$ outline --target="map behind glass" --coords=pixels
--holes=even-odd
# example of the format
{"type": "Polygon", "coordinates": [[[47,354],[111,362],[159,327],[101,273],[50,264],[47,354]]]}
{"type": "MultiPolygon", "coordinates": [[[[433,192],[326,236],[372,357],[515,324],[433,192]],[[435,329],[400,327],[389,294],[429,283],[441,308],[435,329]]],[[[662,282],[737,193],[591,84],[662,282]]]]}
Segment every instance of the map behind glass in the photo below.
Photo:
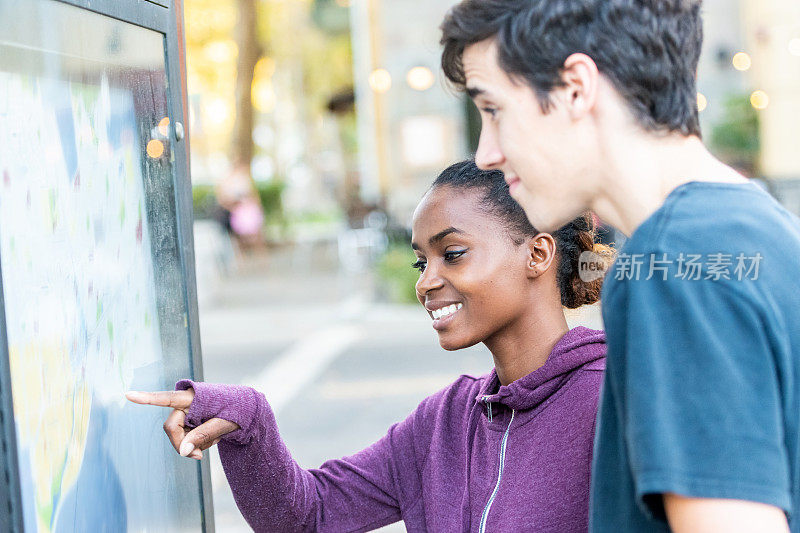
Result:
{"type": "Polygon", "coordinates": [[[0,254],[25,531],[198,531],[202,522],[197,464],[176,457],[160,430],[163,413],[135,408],[123,398],[127,389],[166,389],[190,370],[185,326],[166,319],[170,313],[183,318],[184,304],[177,255],[171,169],[165,130],[157,125],[167,115],[162,35],[47,0],[22,3],[0,0],[0,16],[28,23],[30,31],[16,36],[22,47],[0,46],[0,254]],[[59,35],[79,35],[77,49],[61,57],[46,48],[59,49],[59,35]],[[154,139],[160,144],[148,154],[145,147],[154,139]],[[150,64],[140,58],[148,51],[155,56],[150,64]],[[136,53],[125,55],[125,47],[136,47],[136,53]],[[118,65],[129,58],[134,65],[118,65]]]}

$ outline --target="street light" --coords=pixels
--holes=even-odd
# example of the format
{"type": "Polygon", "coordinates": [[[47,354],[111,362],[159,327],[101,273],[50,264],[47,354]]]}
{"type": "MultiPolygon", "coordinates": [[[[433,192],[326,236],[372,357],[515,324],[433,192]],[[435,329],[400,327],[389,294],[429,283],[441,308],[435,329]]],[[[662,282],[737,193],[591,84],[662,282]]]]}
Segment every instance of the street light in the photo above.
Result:
{"type": "Polygon", "coordinates": [[[435,80],[434,75],[428,67],[422,66],[417,66],[409,70],[406,77],[406,81],[411,88],[418,91],[424,91],[428,89],[433,85],[435,80]]]}
{"type": "Polygon", "coordinates": [[[769,97],[765,91],[761,90],[756,90],[751,94],[750,98],[750,102],[753,108],[758,110],[762,110],[767,108],[769,104],[769,97]]]}
{"type": "Polygon", "coordinates": [[[380,68],[372,72],[369,77],[368,82],[373,91],[380,94],[388,92],[392,85],[392,81],[390,73],[386,69],[380,68]]]}
{"type": "Polygon", "coordinates": [[[739,52],[734,55],[732,59],[732,63],[735,69],[741,71],[746,71],[750,69],[752,65],[752,61],[750,57],[747,53],[743,52],[739,52]]]}
{"type": "Polygon", "coordinates": [[[707,107],[708,103],[707,98],[702,93],[698,92],[697,95],[697,107],[699,112],[703,112],[707,107]]]}

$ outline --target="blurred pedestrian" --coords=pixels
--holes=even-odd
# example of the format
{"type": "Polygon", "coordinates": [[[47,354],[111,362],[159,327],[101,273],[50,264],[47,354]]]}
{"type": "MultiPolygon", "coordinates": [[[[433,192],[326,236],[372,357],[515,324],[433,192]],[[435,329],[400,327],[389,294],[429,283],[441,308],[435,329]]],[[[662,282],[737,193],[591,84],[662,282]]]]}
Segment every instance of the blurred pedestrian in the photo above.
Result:
{"type": "Polygon", "coordinates": [[[530,531],[587,532],[589,477],[597,404],[605,356],[604,332],[579,327],[569,330],[563,310],[597,302],[602,280],[583,282],[576,267],[579,254],[593,250],[607,258],[607,250],[595,248],[592,218],[581,216],[549,235],[531,227],[521,207],[511,198],[501,172],[481,172],[471,160],[451,166],[441,174],[419,204],[414,216],[412,244],[420,273],[416,293],[428,313],[443,349],[457,350],[483,342],[493,354],[494,371],[480,377],[462,376],[443,390],[425,399],[409,417],[390,428],[385,438],[349,457],[328,461],[317,469],[303,470],[281,441],[272,411],[263,395],[247,387],[180,381],[175,392],[129,393],[131,401],[175,408],[164,427],[180,454],[200,459],[202,451],[218,441],[221,459],[240,510],[255,531],[368,531],[403,519],[408,531],[530,531]]]}
{"type": "Polygon", "coordinates": [[[218,203],[227,213],[223,224],[232,234],[236,239],[241,249],[262,249],[264,244],[262,232],[264,221],[263,209],[251,177],[249,164],[242,162],[237,162],[232,166],[232,170],[226,177],[218,182],[215,190],[218,203]]]}
{"type": "Polygon", "coordinates": [[[702,40],[701,0],[464,0],[450,11],[443,24],[443,69],[450,80],[467,91],[480,111],[483,121],[476,161],[482,169],[500,169],[534,226],[548,232],[588,209],[630,236],[608,276],[602,303],[609,348],[593,474],[591,529],[597,532],[771,532],[800,531],[800,305],[795,289],[800,265],[800,223],[765,192],[711,155],[702,143],[697,108],[696,75],[702,40]]]}

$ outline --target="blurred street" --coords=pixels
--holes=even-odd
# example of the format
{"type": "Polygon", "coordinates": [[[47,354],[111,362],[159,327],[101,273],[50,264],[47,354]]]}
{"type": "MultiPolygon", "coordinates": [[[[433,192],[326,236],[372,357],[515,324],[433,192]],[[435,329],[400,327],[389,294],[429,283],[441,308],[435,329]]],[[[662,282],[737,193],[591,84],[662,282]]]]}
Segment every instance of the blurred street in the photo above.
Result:
{"type": "MultiPolygon", "coordinates": [[[[379,439],[391,424],[405,418],[423,398],[453,381],[461,373],[484,374],[492,368],[491,356],[482,345],[456,352],[442,351],[426,314],[419,306],[384,303],[379,286],[370,273],[344,273],[339,267],[335,247],[323,243],[311,249],[286,249],[241,260],[236,275],[217,282],[213,295],[201,300],[200,314],[205,381],[246,384],[264,392],[275,410],[282,436],[296,459],[304,468],[316,467],[326,460],[352,453],[379,439]]],[[[250,530],[236,508],[216,453],[211,453],[216,525],[217,532],[232,533],[250,530]]],[[[599,327],[598,309],[589,307],[584,313],[570,315],[571,322],[599,327]]],[[[401,524],[394,524],[383,531],[406,531],[401,524]]]]}

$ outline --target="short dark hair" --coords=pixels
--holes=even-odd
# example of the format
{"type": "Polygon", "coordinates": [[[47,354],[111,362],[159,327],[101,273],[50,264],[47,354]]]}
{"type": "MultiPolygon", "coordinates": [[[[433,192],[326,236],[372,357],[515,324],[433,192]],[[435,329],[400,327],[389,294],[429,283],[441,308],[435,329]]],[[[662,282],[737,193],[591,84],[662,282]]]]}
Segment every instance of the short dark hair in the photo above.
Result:
{"type": "Polygon", "coordinates": [[[549,94],[553,88],[562,85],[561,74],[565,60],[573,53],[585,53],[595,61],[600,72],[609,79],[628,104],[638,123],[648,131],[665,131],[700,136],[697,102],[696,73],[703,37],[700,11],[702,0],[464,0],[449,10],[442,24],[442,67],[447,78],[462,90],[466,82],[461,58],[466,46],[494,37],[497,45],[499,66],[512,77],[523,78],[535,92],[544,113],[550,108],[549,94]]]}
{"type": "MultiPolygon", "coordinates": [[[[523,209],[511,196],[503,173],[498,170],[480,170],[472,160],[467,160],[452,165],[443,171],[432,184],[431,189],[442,187],[451,187],[457,190],[477,190],[482,192],[481,207],[489,215],[495,217],[507,227],[509,237],[516,245],[521,245],[527,237],[533,237],[540,233],[529,221],[523,209]]],[[[563,306],[573,309],[583,305],[592,304],[599,301],[603,278],[586,283],[580,278],[578,264],[581,253],[585,251],[593,251],[610,260],[613,253],[610,248],[596,244],[596,230],[592,216],[587,213],[575,219],[552,234],[556,244],[558,257],[557,278],[563,306]]]]}

